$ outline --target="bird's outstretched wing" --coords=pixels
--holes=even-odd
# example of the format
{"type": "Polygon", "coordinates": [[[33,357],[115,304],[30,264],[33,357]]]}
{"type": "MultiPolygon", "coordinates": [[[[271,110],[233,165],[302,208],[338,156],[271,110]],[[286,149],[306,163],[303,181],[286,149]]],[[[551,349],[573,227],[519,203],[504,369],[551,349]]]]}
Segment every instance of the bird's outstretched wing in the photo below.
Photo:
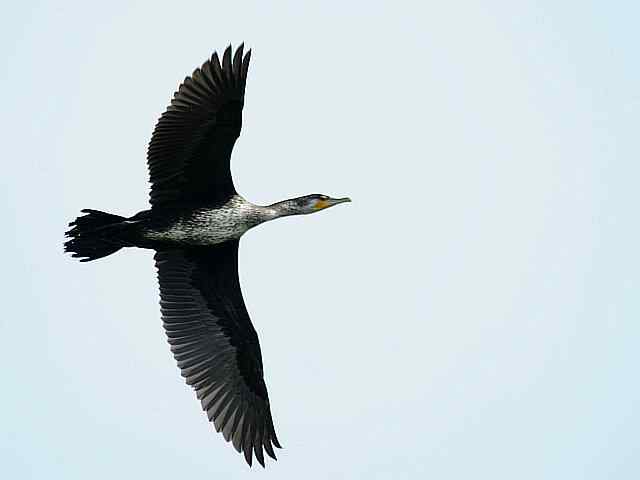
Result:
{"type": "Polygon", "coordinates": [[[232,55],[231,45],[226,49],[221,64],[217,52],[181,84],[170,104],[157,123],[148,148],[148,164],[151,184],[150,203],[154,206],[176,203],[203,202],[221,203],[233,195],[235,191],[230,171],[230,159],[233,146],[241,131],[245,86],[251,51],[243,55],[243,44],[232,55]]]}
{"type": "Polygon", "coordinates": [[[263,449],[275,460],[273,446],[280,448],[274,429],[266,386],[263,379],[263,367],[257,335],[252,325],[243,300],[238,277],[238,240],[233,240],[218,245],[158,251],[155,257],[161,296],[161,308],[164,327],[174,356],[187,383],[192,386],[209,418],[227,441],[231,441],[238,452],[244,452],[245,459],[251,466],[253,453],[264,467],[263,449]]]}

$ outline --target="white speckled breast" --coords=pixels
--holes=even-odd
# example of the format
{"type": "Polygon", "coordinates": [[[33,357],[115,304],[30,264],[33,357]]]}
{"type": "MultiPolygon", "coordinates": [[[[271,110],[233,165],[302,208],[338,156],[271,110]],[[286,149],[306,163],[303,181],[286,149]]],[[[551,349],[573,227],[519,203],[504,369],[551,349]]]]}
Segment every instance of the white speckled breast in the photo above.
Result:
{"type": "Polygon", "coordinates": [[[177,221],[168,228],[160,230],[149,229],[144,233],[145,239],[176,242],[193,245],[211,245],[239,238],[249,229],[269,219],[271,213],[267,208],[255,205],[247,201],[239,195],[234,195],[227,203],[215,209],[206,208],[196,209],[190,215],[177,221]]]}

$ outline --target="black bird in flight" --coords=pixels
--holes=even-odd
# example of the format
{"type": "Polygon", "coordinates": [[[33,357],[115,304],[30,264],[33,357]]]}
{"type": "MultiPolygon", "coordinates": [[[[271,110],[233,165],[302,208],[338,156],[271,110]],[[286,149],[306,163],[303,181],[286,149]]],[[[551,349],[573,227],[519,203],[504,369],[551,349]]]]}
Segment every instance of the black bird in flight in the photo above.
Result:
{"type": "Polygon", "coordinates": [[[83,261],[90,261],[110,255],[123,247],[154,248],[160,290],[162,319],[171,349],[186,382],[194,389],[203,409],[219,431],[251,465],[253,454],[264,467],[264,451],[275,460],[274,447],[281,448],[274,429],[258,339],[244,303],[238,276],[238,246],[240,237],[249,229],[261,223],[284,216],[312,213],[351,200],[314,194],[263,206],[251,204],[236,192],[230,170],[230,159],[233,146],[240,133],[250,50],[244,56],[242,44],[233,54],[231,45],[225,50],[221,63],[216,53],[180,85],[169,106],[157,123],[148,148],[148,163],[151,186],[150,198],[151,208],[128,218],[88,209],[70,225],[64,250],[83,261]]]}

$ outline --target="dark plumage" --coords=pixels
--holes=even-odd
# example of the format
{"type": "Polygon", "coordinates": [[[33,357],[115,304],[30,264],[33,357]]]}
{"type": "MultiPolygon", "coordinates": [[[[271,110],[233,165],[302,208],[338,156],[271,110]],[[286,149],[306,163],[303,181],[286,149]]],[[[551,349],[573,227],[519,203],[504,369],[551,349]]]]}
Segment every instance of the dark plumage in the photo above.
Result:
{"type": "Polygon", "coordinates": [[[273,426],[266,386],[264,382],[262,361],[258,338],[249,318],[240,289],[237,266],[238,240],[209,247],[196,247],[188,249],[158,251],[155,256],[160,288],[163,323],[175,358],[187,383],[193,387],[209,418],[239,452],[244,451],[247,462],[251,463],[251,452],[263,464],[263,448],[275,459],[272,444],[280,448],[273,426]]]}
{"type": "Polygon", "coordinates": [[[148,163],[151,183],[150,202],[154,207],[166,204],[205,202],[220,203],[236,193],[230,171],[230,159],[232,150],[241,130],[245,88],[251,50],[243,57],[243,45],[236,50],[232,63],[230,47],[226,49],[221,64],[216,53],[180,85],[170,105],[160,118],[154,130],[148,150],[148,163]]]}
{"type": "Polygon", "coordinates": [[[152,208],[127,218],[94,210],[82,210],[84,214],[70,224],[65,250],[82,261],[89,261],[104,257],[128,246],[154,249],[160,289],[162,320],[172,351],[185,380],[194,390],[209,418],[251,466],[253,454],[264,467],[264,452],[275,459],[274,446],[280,448],[273,424],[258,340],[243,300],[238,277],[238,239],[253,226],[282,216],[311,213],[349,200],[314,194],[265,206],[253,205],[236,193],[230,171],[231,152],[242,127],[242,113],[250,52],[243,56],[242,44],[232,57],[231,46],[226,49],[221,63],[216,53],[181,84],[171,103],[156,125],[148,150],[148,162],[151,185],[150,201],[152,208]]]}

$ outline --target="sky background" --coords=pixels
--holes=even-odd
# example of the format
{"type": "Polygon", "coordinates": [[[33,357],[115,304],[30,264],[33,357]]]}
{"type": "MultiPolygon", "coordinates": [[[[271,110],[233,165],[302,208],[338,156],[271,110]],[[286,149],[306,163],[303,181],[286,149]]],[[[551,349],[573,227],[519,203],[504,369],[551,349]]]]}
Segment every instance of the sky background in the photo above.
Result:
{"type": "Polygon", "coordinates": [[[548,1],[371,2],[363,2],[37,2],[13,2],[4,6],[0,22],[2,166],[0,197],[2,264],[0,463],[3,479],[219,478],[520,479],[640,479],[640,388],[638,381],[640,326],[640,269],[638,213],[640,82],[638,57],[640,5],[636,2],[548,1]],[[171,357],[161,325],[155,271],[150,251],[127,250],[95,263],[80,264],[62,255],[63,232],[83,207],[130,215],[147,207],[146,146],[154,125],[180,81],[216,50],[243,41],[253,49],[241,136],[234,151],[232,166],[238,191],[257,204],[314,192],[352,197],[353,203],[312,216],[285,218],[250,231],[241,241],[240,274],[245,298],[260,338],[274,419],[282,446],[278,461],[252,470],[209,424],[171,357]]]}

